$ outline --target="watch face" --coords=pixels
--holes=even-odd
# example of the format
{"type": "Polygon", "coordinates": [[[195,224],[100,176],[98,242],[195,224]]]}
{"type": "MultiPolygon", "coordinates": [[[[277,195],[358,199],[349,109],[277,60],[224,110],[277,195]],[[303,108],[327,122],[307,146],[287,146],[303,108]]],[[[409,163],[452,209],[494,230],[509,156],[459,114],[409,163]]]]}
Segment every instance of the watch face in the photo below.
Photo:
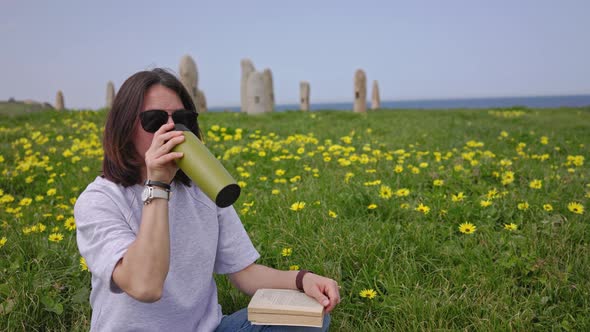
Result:
{"type": "Polygon", "coordinates": [[[149,187],[145,187],[143,191],[142,192],[142,196],[141,194],[142,200],[144,203],[149,197],[149,189],[150,189],[149,187]]]}

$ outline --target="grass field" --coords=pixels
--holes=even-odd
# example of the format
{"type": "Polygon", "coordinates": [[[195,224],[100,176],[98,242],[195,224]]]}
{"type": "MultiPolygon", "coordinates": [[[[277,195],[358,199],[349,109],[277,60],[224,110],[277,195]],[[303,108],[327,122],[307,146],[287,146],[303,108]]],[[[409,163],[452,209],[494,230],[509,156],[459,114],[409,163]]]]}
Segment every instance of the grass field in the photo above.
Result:
{"type": "MultiPolygon", "coordinates": [[[[200,118],[207,144],[244,188],[235,206],[262,258],[258,262],[282,269],[302,267],[335,278],[341,285],[342,302],[332,314],[332,331],[446,330],[501,331],[561,330],[590,331],[590,185],[590,108],[579,109],[537,110],[378,111],[365,114],[332,111],[271,113],[258,116],[230,113],[203,114],[200,118]]],[[[105,112],[45,112],[0,119],[0,330],[88,330],[90,317],[90,277],[77,250],[72,211],[76,198],[100,172],[101,138],[105,112]]],[[[220,301],[226,314],[247,305],[249,299],[231,287],[225,277],[217,276],[220,301]]]]}

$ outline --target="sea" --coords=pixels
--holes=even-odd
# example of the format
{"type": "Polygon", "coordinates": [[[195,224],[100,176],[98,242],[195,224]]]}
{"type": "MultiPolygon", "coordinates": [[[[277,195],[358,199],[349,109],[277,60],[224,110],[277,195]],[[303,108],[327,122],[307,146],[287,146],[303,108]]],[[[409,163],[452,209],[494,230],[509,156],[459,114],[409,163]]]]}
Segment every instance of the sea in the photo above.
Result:
{"type": "MultiPolygon", "coordinates": [[[[541,96],[519,97],[499,97],[477,98],[443,99],[397,100],[381,101],[381,109],[438,109],[442,110],[449,109],[479,109],[502,108],[550,108],[573,107],[590,107],[590,95],[564,95],[562,96],[541,96]]],[[[310,107],[312,111],[331,110],[351,111],[353,106],[352,102],[316,103],[311,103],[310,107]]],[[[240,106],[231,106],[227,107],[210,107],[207,111],[218,112],[240,112],[240,106]]],[[[279,104],[275,106],[275,111],[299,110],[299,104],[279,104]]],[[[369,102],[367,107],[370,108],[369,102]]]]}

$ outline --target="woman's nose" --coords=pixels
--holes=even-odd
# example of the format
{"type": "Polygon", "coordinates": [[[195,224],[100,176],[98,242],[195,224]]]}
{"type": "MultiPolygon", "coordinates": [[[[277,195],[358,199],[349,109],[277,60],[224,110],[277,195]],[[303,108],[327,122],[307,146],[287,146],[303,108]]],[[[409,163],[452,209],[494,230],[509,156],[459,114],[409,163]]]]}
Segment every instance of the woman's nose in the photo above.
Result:
{"type": "Polygon", "coordinates": [[[174,122],[172,118],[172,115],[170,114],[168,114],[168,117],[167,124],[171,123],[175,123],[174,122]]]}

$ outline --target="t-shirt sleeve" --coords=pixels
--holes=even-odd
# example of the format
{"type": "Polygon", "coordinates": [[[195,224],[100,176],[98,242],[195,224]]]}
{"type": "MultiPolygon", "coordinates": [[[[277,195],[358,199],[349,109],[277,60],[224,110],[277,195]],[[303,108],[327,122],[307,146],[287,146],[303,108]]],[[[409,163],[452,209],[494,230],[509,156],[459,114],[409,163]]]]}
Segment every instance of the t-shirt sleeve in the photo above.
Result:
{"type": "Polygon", "coordinates": [[[225,208],[218,208],[219,236],[215,263],[214,268],[214,272],[218,274],[227,274],[240,271],[256,261],[260,256],[254,247],[233,206],[225,208]]]}
{"type": "Polygon", "coordinates": [[[77,232],[77,243],[80,253],[85,259],[90,272],[96,277],[100,278],[105,284],[109,285],[112,292],[119,293],[123,291],[112,281],[112,275],[115,265],[124,255],[136,236],[126,220],[125,213],[115,202],[113,196],[96,189],[91,191],[87,189],[77,200],[74,210],[77,232]]]}

